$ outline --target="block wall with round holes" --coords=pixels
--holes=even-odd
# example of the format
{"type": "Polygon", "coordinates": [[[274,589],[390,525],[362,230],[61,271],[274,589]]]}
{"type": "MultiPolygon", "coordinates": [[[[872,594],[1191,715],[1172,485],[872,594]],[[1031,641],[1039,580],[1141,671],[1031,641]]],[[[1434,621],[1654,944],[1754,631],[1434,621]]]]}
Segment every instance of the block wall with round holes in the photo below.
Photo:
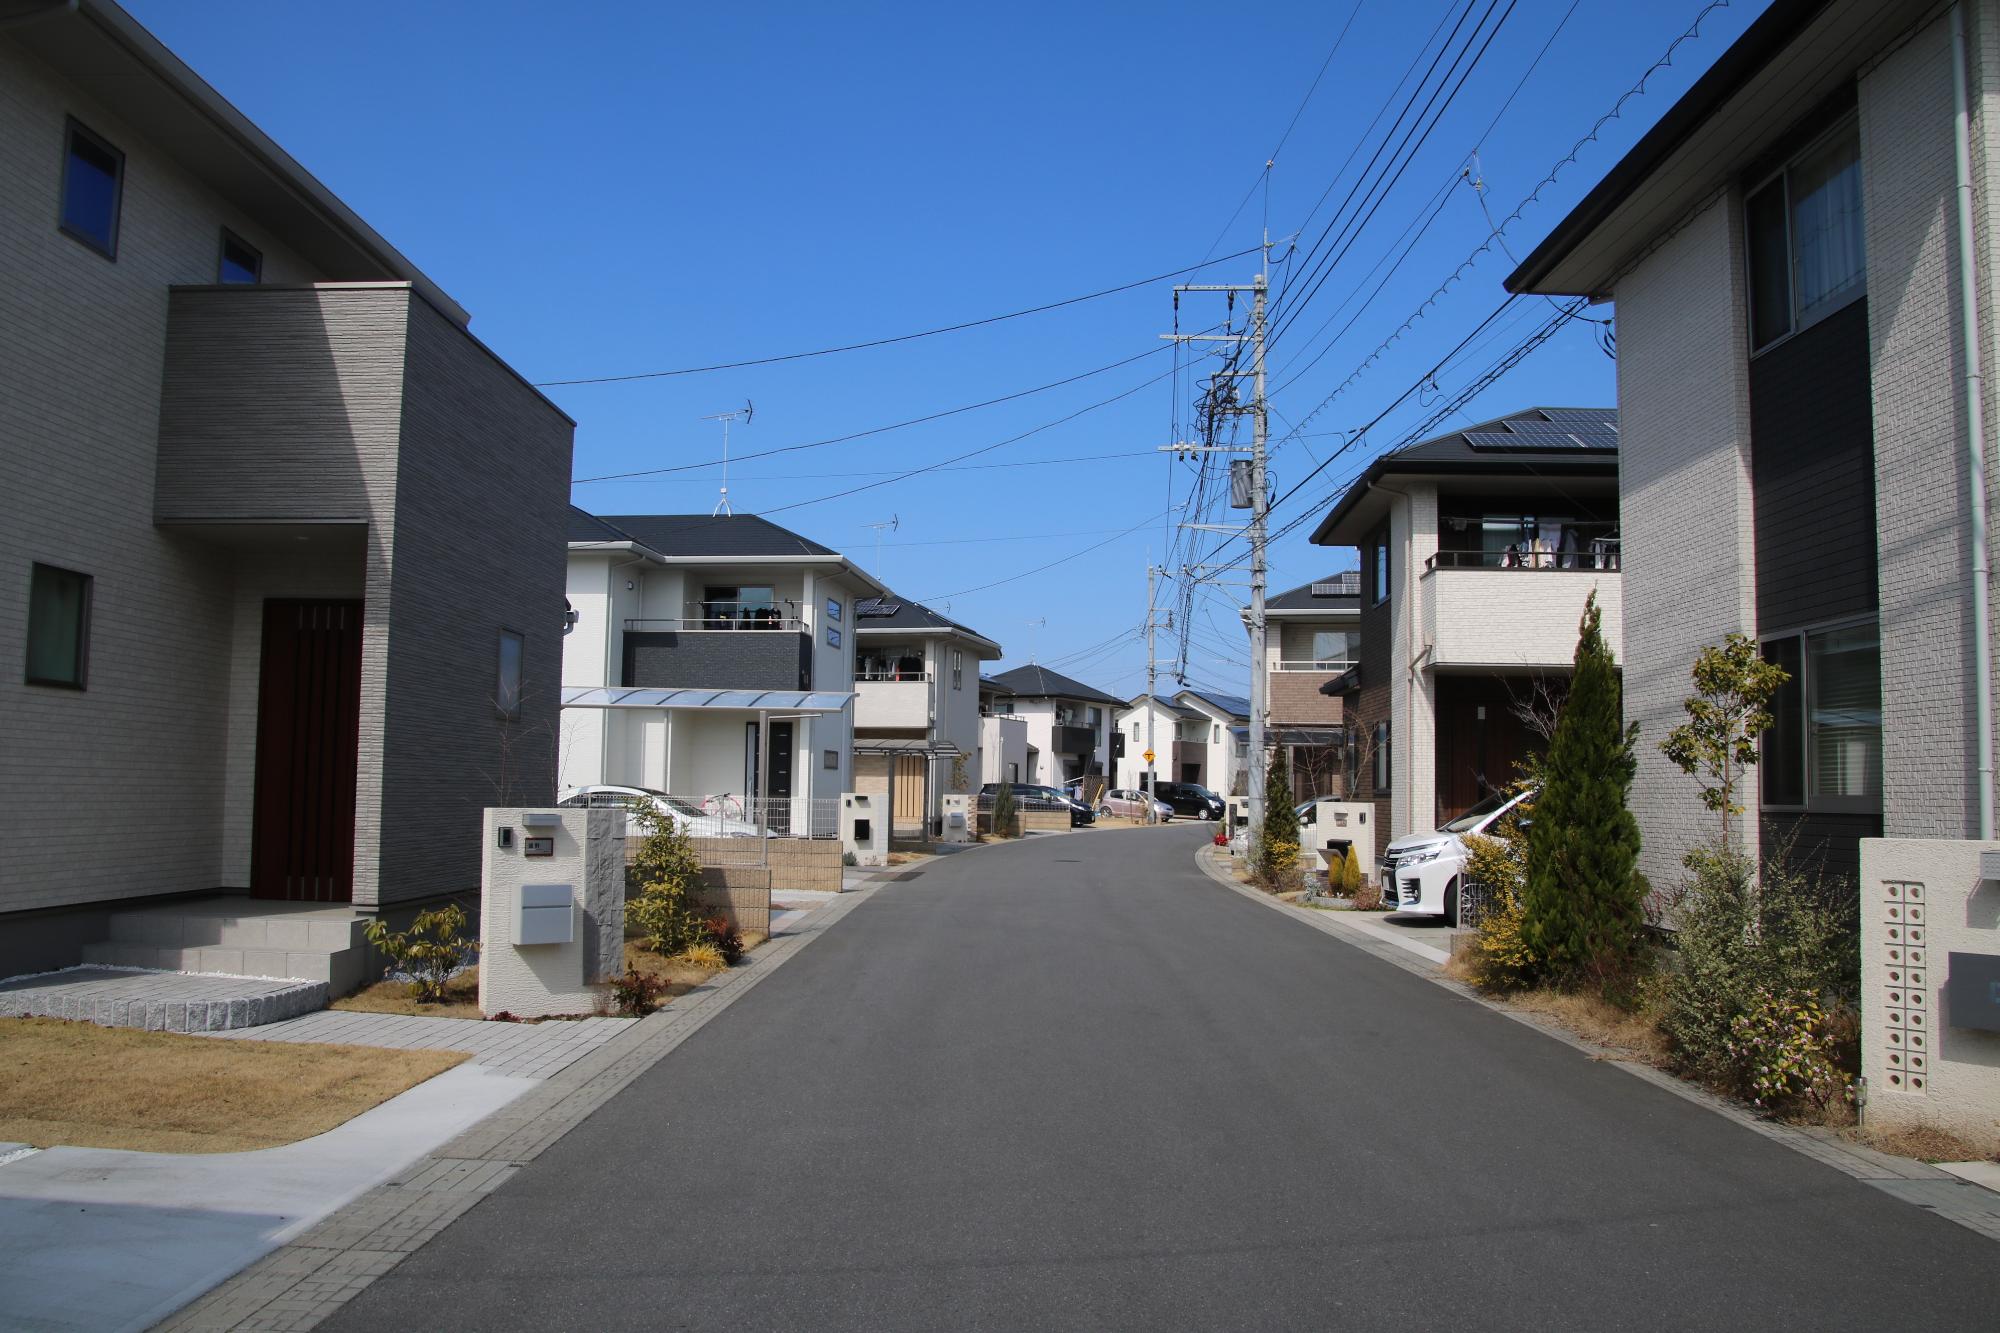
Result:
{"type": "Polygon", "coordinates": [[[1980,853],[2000,850],[2000,842],[1923,839],[1863,839],[1860,884],[1863,1116],[1868,1124],[1886,1127],[1937,1126],[1989,1148],[2000,1147],[2000,1033],[1954,1023],[1945,1000],[1949,957],[1954,953],[2000,955],[2000,882],[1981,880],[1980,853]]]}

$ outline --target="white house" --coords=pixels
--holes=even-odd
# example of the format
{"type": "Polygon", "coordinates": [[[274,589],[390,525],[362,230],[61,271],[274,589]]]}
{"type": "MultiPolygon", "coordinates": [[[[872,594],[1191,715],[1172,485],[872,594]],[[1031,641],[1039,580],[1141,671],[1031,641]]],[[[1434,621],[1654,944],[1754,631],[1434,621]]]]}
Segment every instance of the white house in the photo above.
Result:
{"type": "Polygon", "coordinates": [[[1125,701],[1033,663],[992,677],[981,684],[990,692],[990,711],[1018,716],[1026,720],[1026,769],[1020,781],[1059,786],[1086,776],[1110,776],[1112,715],[1125,701]]]}
{"type": "Polygon", "coordinates": [[[835,827],[837,797],[853,787],[855,603],[885,590],[842,555],[753,515],[641,515],[598,517],[571,509],[567,593],[572,624],[564,640],[559,786],[605,783],[651,787],[700,803],[712,797],[754,813],[756,797],[768,798],[772,827],[825,835],[835,827]]]}
{"type": "Polygon", "coordinates": [[[975,791],[980,781],[980,662],[999,658],[1001,645],[915,601],[887,596],[860,600],[855,609],[856,665],[856,791],[892,793],[893,821],[898,828],[933,824],[941,818],[942,795],[975,791]]]}
{"type": "Polygon", "coordinates": [[[1174,695],[1174,703],[1185,711],[1184,724],[1177,737],[1176,770],[1166,779],[1203,785],[1219,795],[1233,793],[1239,770],[1247,763],[1247,727],[1251,713],[1248,699],[1207,689],[1187,688],[1174,695]],[[1196,719],[1209,724],[1202,733],[1196,719]]]}

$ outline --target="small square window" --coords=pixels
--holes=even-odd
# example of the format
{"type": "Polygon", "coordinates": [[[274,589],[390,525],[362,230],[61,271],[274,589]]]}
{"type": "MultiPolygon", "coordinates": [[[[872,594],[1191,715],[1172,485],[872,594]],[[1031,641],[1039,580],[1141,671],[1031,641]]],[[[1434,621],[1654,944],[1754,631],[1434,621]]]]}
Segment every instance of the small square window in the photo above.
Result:
{"type": "Polygon", "coordinates": [[[88,575],[37,563],[32,566],[27,635],[25,681],[31,684],[80,689],[85,688],[92,578],[88,575]]]}
{"type": "Polygon", "coordinates": [[[839,755],[837,750],[828,749],[823,751],[823,768],[827,770],[837,770],[839,766],[839,755]]]}
{"type": "Polygon", "coordinates": [[[73,120],[67,123],[60,226],[64,232],[115,260],[118,237],[124,154],[73,120]]]}
{"type": "Polygon", "coordinates": [[[520,716],[523,684],[524,639],[521,633],[503,630],[500,634],[498,648],[498,676],[495,700],[497,710],[504,719],[516,719],[520,716]]]}
{"type": "Polygon", "coordinates": [[[254,285],[261,282],[261,253],[225,228],[221,234],[217,282],[223,284],[237,284],[254,285]]]}

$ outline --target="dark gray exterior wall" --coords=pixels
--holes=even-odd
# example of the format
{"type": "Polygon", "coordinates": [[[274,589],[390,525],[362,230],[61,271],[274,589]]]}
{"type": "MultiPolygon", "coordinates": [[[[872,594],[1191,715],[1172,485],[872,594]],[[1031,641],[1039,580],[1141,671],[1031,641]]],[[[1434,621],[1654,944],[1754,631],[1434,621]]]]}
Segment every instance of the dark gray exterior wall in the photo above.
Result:
{"type": "Polygon", "coordinates": [[[638,687],[794,690],[811,689],[811,637],[794,631],[772,629],[744,631],[626,631],[623,636],[622,685],[638,687]]]}

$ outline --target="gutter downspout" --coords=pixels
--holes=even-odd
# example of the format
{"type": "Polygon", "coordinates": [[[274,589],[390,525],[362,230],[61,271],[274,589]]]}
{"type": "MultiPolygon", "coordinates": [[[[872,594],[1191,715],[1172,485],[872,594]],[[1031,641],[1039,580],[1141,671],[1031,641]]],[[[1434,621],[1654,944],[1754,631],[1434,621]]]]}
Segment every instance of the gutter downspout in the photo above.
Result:
{"type": "Polygon", "coordinates": [[[1961,336],[1964,344],[1971,577],[1972,661],[1975,725],[1978,839],[1994,839],[1994,792],[1992,668],[1989,615],[1990,565],[1986,511],[1987,504],[1984,447],[1982,344],[1979,324],[1971,151],[1966,28],[1963,3],[1952,4],[1951,17],[1957,239],[1961,336]]]}

